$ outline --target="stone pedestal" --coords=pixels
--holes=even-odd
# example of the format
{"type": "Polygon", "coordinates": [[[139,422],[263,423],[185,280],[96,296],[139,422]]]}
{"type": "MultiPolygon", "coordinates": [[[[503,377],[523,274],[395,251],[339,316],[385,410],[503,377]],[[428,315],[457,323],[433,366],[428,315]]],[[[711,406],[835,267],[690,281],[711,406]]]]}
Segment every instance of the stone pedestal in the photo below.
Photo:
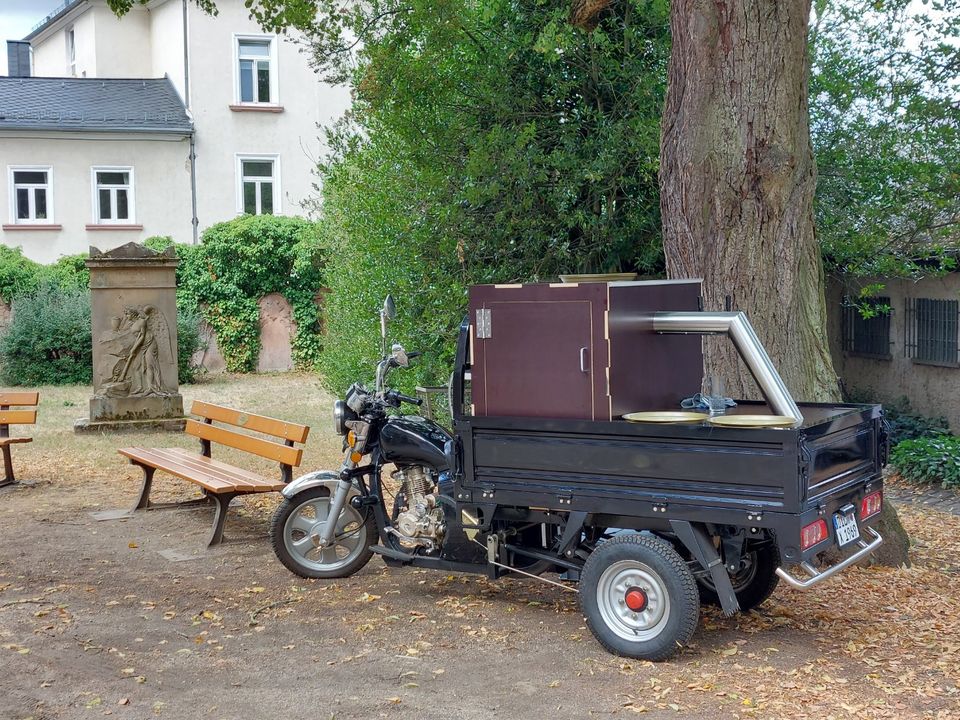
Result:
{"type": "Polygon", "coordinates": [[[90,416],[75,422],[75,432],[166,430],[182,430],[185,422],[182,397],[179,393],[177,359],[176,268],[178,263],[172,247],[161,253],[133,243],[105,253],[92,247],[86,264],[90,271],[94,395],[90,402],[90,416]]]}

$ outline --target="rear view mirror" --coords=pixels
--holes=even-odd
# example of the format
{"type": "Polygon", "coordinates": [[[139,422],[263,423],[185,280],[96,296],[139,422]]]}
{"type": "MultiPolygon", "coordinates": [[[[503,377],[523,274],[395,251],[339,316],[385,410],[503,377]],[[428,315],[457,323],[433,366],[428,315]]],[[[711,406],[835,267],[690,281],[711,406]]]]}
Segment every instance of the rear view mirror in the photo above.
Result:
{"type": "Polygon", "coordinates": [[[383,315],[389,320],[393,320],[396,316],[396,307],[392,295],[387,294],[383,306],[383,315]]]}

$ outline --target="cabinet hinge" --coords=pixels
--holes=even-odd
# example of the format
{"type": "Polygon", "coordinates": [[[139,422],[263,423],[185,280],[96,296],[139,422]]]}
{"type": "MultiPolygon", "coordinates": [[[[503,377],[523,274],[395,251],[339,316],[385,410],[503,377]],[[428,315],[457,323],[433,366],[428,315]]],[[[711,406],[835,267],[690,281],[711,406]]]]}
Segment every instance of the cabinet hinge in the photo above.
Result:
{"type": "Polygon", "coordinates": [[[482,308],[476,310],[476,335],[477,339],[488,339],[492,337],[492,329],[491,310],[486,308],[482,308]]]}

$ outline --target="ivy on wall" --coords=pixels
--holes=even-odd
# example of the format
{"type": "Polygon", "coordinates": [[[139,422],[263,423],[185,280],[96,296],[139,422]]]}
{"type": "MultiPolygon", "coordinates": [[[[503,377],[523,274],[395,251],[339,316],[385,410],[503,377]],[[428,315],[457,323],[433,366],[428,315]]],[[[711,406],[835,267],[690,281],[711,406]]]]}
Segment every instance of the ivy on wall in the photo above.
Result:
{"type": "MultiPolygon", "coordinates": [[[[292,353],[295,364],[300,367],[315,367],[321,347],[320,335],[321,317],[315,298],[321,287],[322,254],[319,246],[317,225],[303,218],[260,215],[243,217],[214,225],[203,232],[199,246],[176,245],[180,264],[177,272],[178,302],[198,310],[216,333],[218,345],[230,372],[250,372],[255,371],[260,349],[258,300],[269,293],[280,293],[291,305],[297,333],[292,341],[292,353]]],[[[155,249],[162,249],[173,242],[165,236],[147,239],[146,244],[155,249]]]]}

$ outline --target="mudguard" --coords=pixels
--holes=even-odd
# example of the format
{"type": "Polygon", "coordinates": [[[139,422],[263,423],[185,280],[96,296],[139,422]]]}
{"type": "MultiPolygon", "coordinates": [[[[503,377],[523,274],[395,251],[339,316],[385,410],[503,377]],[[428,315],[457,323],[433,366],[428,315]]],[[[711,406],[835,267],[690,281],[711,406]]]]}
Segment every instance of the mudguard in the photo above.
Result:
{"type": "MultiPolygon", "coordinates": [[[[284,497],[288,499],[305,490],[321,486],[326,486],[332,497],[335,492],[340,481],[339,476],[339,472],[331,471],[316,471],[300,476],[285,486],[281,492],[284,497]]],[[[359,490],[355,484],[347,499],[359,494],[359,490]]]]}

